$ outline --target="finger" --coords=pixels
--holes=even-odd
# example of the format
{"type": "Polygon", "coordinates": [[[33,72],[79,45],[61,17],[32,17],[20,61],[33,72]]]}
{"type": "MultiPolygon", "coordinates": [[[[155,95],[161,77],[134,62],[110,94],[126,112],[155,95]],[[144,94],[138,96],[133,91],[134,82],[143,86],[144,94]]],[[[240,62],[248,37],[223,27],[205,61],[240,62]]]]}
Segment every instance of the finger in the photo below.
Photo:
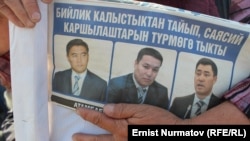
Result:
{"type": "Polygon", "coordinates": [[[124,132],[121,130],[127,130],[124,128],[127,128],[127,124],[125,120],[118,120],[108,117],[103,113],[89,109],[85,108],[77,108],[77,114],[78,114],[84,119],[106,130],[112,133],[120,132],[124,132]]]}
{"type": "Polygon", "coordinates": [[[135,115],[141,113],[141,112],[145,112],[147,110],[145,106],[142,106],[139,104],[140,105],[136,104],[125,104],[121,103],[119,104],[106,104],[104,107],[104,113],[113,118],[122,119],[126,118],[135,117],[135,115]]]}
{"type": "Polygon", "coordinates": [[[112,135],[108,134],[97,135],[93,135],[78,133],[74,134],[72,137],[73,141],[110,141],[115,140],[111,138],[113,138],[112,135]]]}
{"type": "Polygon", "coordinates": [[[20,27],[24,27],[24,25],[19,19],[7,5],[1,0],[0,3],[0,16],[1,14],[3,15],[7,18],[9,18],[7,19],[16,25],[20,27]]]}
{"type": "MultiPolygon", "coordinates": [[[[156,124],[160,121],[153,120],[151,120],[160,117],[162,117],[166,113],[165,109],[150,105],[144,104],[126,104],[122,103],[120,104],[106,104],[104,107],[104,113],[111,118],[116,119],[117,121],[121,121],[126,120],[126,123],[129,124],[156,124]],[[118,120],[119,118],[121,120],[118,120]]],[[[164,122],[164,118],[160,118],[163,120],[164,122]]],[[[120,125],[119,123],[118,125],[120,125]]]]}
{"type": "Polygon", "coordinates": [[[54,0],[43,0],[41,1],[48,4],[52,2],[54,0]]]}
{"type": "Polygon", "coordinates": [[[25,8],[27,13],[28,13],[28,15],[32,22],[36,22],[35,23],[40,21],[41,17],[41,15],[38,5],[37,0],[22,0],[22,3],[24,7],[25,8]]]}
{"type": "Polygon", "coordinates": [[[18,0],[4,0],[4,3],[13,11],[14,15],[16,15],[21,22],[27,27],[34,27],[35,25],[36,24],[32,22],[29,17],[21,2],[18,0]]]}

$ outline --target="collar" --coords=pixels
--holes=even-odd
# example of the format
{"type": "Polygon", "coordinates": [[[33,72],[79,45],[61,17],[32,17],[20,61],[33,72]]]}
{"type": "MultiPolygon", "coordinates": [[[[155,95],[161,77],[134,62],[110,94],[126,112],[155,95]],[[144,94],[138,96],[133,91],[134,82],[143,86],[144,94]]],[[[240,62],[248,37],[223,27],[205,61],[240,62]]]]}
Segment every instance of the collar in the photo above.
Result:
{"type": "Polygon", "coordinates": [[[209,101],[211,97],[212,93],[211,93],[203,99],[200,99],[198,98],[196,93],[195,92],[195,96],[193,104],[194,104],[201,100],[204,102],[205,102],[206,105],[210,104],[209,103],[209,101]]]}
{"type": "Polygon", "coordinates": [[[86,70],[83,72],[79,74],[80,73],[76,73],[73,69],[72,71],[72,76],[78,75],[80,78],[84,78],[86,76],[87,72],[87,70],[86,70]]]}
{"type": "MultiPolygon", "coordinates": [[[[131,75],[134,77],[132,77],[135,85],[137,89],[138,88],[140,87],[143,88],[142,86],[139,85],[135,78],[134,73],[131,75]]],[[[149,86],[145,87],[144,88],[146,88],[147,91],[149,86]]]]}

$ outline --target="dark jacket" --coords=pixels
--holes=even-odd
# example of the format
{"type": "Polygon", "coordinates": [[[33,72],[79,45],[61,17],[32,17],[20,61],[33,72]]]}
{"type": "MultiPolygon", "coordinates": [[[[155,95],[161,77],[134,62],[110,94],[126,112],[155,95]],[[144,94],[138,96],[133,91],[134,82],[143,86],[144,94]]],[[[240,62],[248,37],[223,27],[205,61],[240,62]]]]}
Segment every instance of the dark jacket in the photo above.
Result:
{"type": "MultiPolygon", "coordinates": [[[[181,97],[177,97],[174,99],[172,104],[170,108],[170,112],[174,113],[177,116],[181,118],[184,118],[184,115],[187,113],[187,116],[185,118],[190,118],[190,116],[191,110],[188,110],[189,105],[192,105],[193,103],[193,99],[194,101],[195,94],[190,94],[192,95],[189,95],[181,97]]],[[[217,105],[221,102],[220,98],[219,98],[213,94],[212,93],[208,106],[207,110],[208,109],[209,109],[217,105]]]]}
{"type": "MultiPolygon", "coordinates": [[[[83,83],[79,97],[82,98],[86,99],[100,102],[104,102],[106,97],[107,83],[107,82],[95,74],[87,70],[87,73],[85,79],[83,83]]],[[[56,92],[68,95],[72,95],[72,85],[71,78],[72,70],[70,69],[62,71],[59,72],[56,72],[54,77],[53,80],[52,89],[55,93],[56,92]]]]}
{"type": "MultiPolygon", "coordinates": [[[[111,79],[109,84],[108,91],[108,102],[111,103],[134,103],[134,104],[138,103],[138,99],[137,90],[132,77],[133,77],[131,72],[130,74],[111,79]]],[[[144,104],[148,104],[156,106],[167,109],[169,101],[168,96],[168,89],[155,81],[149,86],[147,93],[144,103],[144,104]]]]}

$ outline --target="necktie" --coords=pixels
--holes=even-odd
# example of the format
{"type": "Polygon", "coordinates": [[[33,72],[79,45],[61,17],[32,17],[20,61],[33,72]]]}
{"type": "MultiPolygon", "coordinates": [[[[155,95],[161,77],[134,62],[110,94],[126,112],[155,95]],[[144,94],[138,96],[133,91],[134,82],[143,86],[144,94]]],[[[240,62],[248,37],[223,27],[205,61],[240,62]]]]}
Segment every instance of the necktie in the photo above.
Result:
{"type": "Polygon", "coordinates": [[[138,94],[138,102],[139,104],[143,103],[143,99],[144,95],[146,92],[146,88],[142,89],[144,88],[139,87],[137,88],[138,94]]]}
{"type": "Polygon", "coordinates": [[[202,106],[206,103],[201,100],[196,103],[198,107],[197,112],[196,110],[195,115],[197,115],[197,116],[201,114],[201,110],[202,106]]]}
{"type": "Polygon", "coordinates": [[[78,81],[79,83],[80,76],[76,75],[75,77],[74,75],[75,81],[73,88],[73,94],[79,96],[80,95],[79,86],[78,81]]]}

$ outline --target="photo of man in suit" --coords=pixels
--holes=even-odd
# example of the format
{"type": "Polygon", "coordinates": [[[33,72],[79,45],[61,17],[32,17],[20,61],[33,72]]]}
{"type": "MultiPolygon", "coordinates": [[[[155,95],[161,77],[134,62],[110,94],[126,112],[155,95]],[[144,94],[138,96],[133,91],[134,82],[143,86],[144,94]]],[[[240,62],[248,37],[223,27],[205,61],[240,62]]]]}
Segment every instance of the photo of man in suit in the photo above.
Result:
{"type": "Polygon", "coordinates": [[[161,54],[156,50],[152,48],[144,48],[140,50],[134,63],[134,72],[129,74],[113,78],[110,80],[108,90],[108,103],[130,103],[139,104],[141,103],[153,105],[167,109],[169,101],[168,96],[168,90],[165,86],[155,81],[156,78],[162,64],[163,58],[161,54]]]}
{"type": "Polygon", "coordinates": [[[88,44],[81,39],[74,39],[70,41],[69,41],[66,47],[66,53],[68,61],[70,64],[71,68],[61,71],[56,72],[53,79],[52,90],[55,92],[61,93],[63,94],[75,96],[86,99],[100,102],[104,102],[106,96],[105,96],[107,88],[107,82],[89,70],[87,69],[89,57],[89,49],[88,44]]]}
{"type": "Polygon", "coordinates": [[[195,92],[192,94],[185,96],[181,97],[177,97],[174,99],[172,104],[170,108],[170,111],[180,118],[190,118],[196,116],[220,103],[220,98],[219,98],[212,92],[214,84],[215,84],[217,80],[217,76],[218,72],[216,64],[210,59],[206,58],[201,58],[196,64],[196,66],[194,78],[194,84],[195,92]]]}

